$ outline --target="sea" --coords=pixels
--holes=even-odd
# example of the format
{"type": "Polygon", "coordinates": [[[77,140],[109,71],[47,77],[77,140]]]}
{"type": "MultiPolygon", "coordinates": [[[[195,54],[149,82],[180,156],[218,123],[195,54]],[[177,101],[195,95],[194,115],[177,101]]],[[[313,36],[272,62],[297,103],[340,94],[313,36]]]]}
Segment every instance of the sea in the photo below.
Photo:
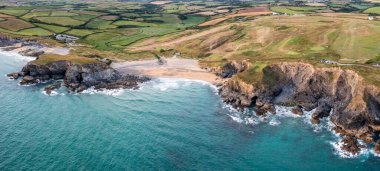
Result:
{"type": "Polygon", "coordinates": [[[223,103],[217,92],[217,88],[205,82],[192,80],[168,78],[157,78],[142,84],[138,89],[130,90],[95,91],[91,89],[79,94],[70,94],[63,87],[49,96],[42,90],[49,82],[38,85],[20,86],[19,81],[6,78],[7,73],[18,71],[33,58],[22,56],[12,52],[0,52],[0,170],[168,170],[298,170],[380,170],[380,157],[375,155],[372,149],[373,144],[364,149],[357,155],[350,155],[340,150],[340,138],[331,131],[332,125],[328,119],[323,119],[321,125],[315,126],[309,122],[311,111],[302,116],[293,115],[286,107],[277,106],[277,114],[257,118],[251,110],[238,111],[223,103]]]}

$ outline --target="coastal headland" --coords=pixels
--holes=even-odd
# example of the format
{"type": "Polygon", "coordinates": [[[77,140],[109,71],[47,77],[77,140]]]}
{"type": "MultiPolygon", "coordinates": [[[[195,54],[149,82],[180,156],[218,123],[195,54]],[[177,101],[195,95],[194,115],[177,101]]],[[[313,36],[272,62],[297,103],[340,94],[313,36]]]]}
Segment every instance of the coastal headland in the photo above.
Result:
{"type": "Polygon", "coordinates": [[[206,81],[218,87],[220,96],[224,102],[239,110],[252,109],[255,116],[264,117],[270,113],[275,114],[276,105],[292,107],[292,112],[297,115],[312,111],[311,123],[320,124],[320,119],[327,118],[333,123],[333,131],[341,136],[340,148],[353,155],[359,154],[363,149],[373,148],[376,154],[380,154],[380,83],[379,54],[380,24],[365,12],[349,14],[331,11],[339,7],[324,7],[273,6],[262,4],[251,7],[242,6],[238,8],[228,7],[228,11],[197,11],[187,15],[167,13],[156,15],[147,12],[160,12],[160,6],[171,2],[161,3],[134,11],[137,15],[131,16],[122,13],[118,14],[89,11],[85,14],[81,11],[63,11],[65,17],[50,12],[47,16],[38,16],[24,21],[14,16],[2,16],[6,21],[35,22],[37,26],[25,24],[26,29],[37,29],[50,22],[55,29],[61,23],[55,23],[53,14],[66,19],[67,25],[59,26],[65,34],[58,33],[43,35],[52,37],[20,36],[19,31],[5,31],[0,39],[2,50],[14,51],[26,56],[33,56],[37,58],[24,66],[22,70],[7,74],[10,79],[20,80],[20,85],[47,84],[45,90],[48,94],[62,86],[67,87],[69,92],[78,93],[90,88],[105,89],[137,88],[139,84],[157,77],[166,77],[183,78],[206,81]],[[205,15],[213,16],[206,21],[205,15]]]}

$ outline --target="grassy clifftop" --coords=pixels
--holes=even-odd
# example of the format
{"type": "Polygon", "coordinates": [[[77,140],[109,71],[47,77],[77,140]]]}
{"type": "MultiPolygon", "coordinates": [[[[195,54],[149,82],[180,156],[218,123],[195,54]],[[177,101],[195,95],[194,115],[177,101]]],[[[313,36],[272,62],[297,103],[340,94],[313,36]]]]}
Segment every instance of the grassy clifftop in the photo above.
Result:
{"type": "Polygon", "coordinates": [[[190,34],[183,32],[162,38],[154,38],[139,42],[129,47],[130,51],[154,51],[158,53],[170,48],[180,52],[185,56],[199,58],[204,65],[215,67],[223,65],[227,60],[247,60],[252,63],[253,68],[242,74],[240,76],[249,82],[251,82],[249,75],[259,72],[260,68],[267,64],[284,61],[302,61],[323,66],[333,66],[321,63],[320,60],[325,59],[332,60],[341,63],[341,67],[355,70],[363,75],[370,82],[380,85],[380,82],[375,81],[380,79],[378,68],[371,66],[379,62],[380,48],[380,41],[380,21],[369,21],[367,15],[360,14],[338,13],[324,13],[310,16],[265,16],[243,21],[233,19],[221,24],[194,32],[190,34]]]}

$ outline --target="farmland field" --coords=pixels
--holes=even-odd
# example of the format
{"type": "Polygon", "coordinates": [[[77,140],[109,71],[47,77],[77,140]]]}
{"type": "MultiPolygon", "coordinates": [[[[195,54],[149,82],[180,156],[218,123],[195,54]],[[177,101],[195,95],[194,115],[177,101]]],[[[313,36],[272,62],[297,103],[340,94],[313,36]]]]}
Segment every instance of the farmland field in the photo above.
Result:
{"type": "Polygon", "coordinates": [[[27,13],[29,10],[20,10],[4,9],[0,9],[0,13],[2,13],[15,16],[21,16],[27,13]]]}
{"type": "Polygon", "coordinates": [[[35,19],[44,23],[50,24],[54,24],[64,26],[76,26],[84,24],[85,22],[73,19],[69,17],[35,17],[35,19]]]}
{"type": "Polygon", "coordinates": [[[70,30],[64,33],[66,34],[73,35],[71,36],[83,37],[88,35],[91,34],[95,33],[95,31],[86,29],[74,29],[70,30]]]}
{"type": "Polygon", "coordinates": [[[374,8],[370,8],[364,11],[364,13],[366,13],[379,14],[380,16],[380,7],[372,7],[374,8]]]}
{"type": "Polygon", "coordinates": [[[45,30],[41,28],[32,28],[28,29],[25,29],[18,32],[23,35],[38,36],[49,36],[53,34],[47,30],[45,30]]]}
{"type": "Polygon", "coordinates": [[[70,29],[71,28],[59,26],[54,25],[42,24],[40,23],[36,23],[34,24],[44,29],[51,31],[55,33],[61,33],[66,31],[70,29]]]}
{"type": "Polygon", "coordinates": [[[0,27],[11,31],[17,31],[23,29],[34,27],[31,23],[18,19],[14,18],[7,18],[7,20],[3,21],[0,22],[0,27]]]}
{"type": "Polygon", "coordinates": [[[115,28],[118,26],[112,25],[111,26],[112,21],[105,20],[99,19],[96,19],[92,20],[88,23],[86,25],[87,28],[94,29],[110,29],[115,28]]]}

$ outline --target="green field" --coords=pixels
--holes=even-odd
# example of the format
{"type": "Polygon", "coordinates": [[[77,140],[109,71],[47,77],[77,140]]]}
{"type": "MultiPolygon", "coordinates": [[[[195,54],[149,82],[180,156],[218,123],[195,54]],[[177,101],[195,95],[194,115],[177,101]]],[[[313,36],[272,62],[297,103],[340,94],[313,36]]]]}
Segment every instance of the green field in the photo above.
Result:
{"type": "Polygon", "coordinates": [[[93,20],[92,20],[88,23],[86,25],[87,28],[94,29],[110,29],[117,28],[117,26],[110,24],[113,22],[111,21],[99,19],[95,19],[93,20]]]}
{"type": "Polygon", "coordinates": [[[21,16],[27,13],[28,13],[29,10],[20,10],[4,9],[0,9],[0,13],[2,13],[15,16],[21,16]]]}
{"type": "Polygon", "coordinates": [[[42,11],[40,12],[30,12],[22,16],[21,18],[25,19],[29,19],[34,17],[43,16],[48,16],[50,15],[50,11],[42,11]]]}
{"type": "Polygon", "coordinates": [[[74,36],[81,37],[82,37],[95,33],[95,31],[86,29],[74,29],[70,30],[64,33],[67,34],[74,36]]]}
{"type": "Polygon", "coordinates": [[[55,33],[61,33],[66,31],[70,29],[69,27],[65,27],[53,25],[44,24],[38,23],[36,23],[34,24],[44,29],[51,31],[55,33]]]}
{"type": "Polygon", "coordinates": [[[287,8],[288,7],[278,6],[274,6],[270,8],[272,11],[280,13],[293,14],[300,14],[304,12],[295,11],[287,8]]]}
{"type": "Polygon", "coordinates": [[[41,22],[49,24],[54,24],[64,26],[76,26],[84,24],[86,22],[82,21],[76,20],[69,17],[37,17],[33,18],[41,22]]]}
{"type": "Polygon", "coordinates": [[[364,13],[367,13],[376,14],[380,15],[380,7],[374,7],[370,8],[364,11],[364,13]]]}
{"type": "Polygon", "coordinates": [[[49,36],[53,34],[47,30],[45,30],[41,28],[31,28],[29,29],[25,29],[18,32],[19,33],[23,35],[38,36],[49,36]]]}

